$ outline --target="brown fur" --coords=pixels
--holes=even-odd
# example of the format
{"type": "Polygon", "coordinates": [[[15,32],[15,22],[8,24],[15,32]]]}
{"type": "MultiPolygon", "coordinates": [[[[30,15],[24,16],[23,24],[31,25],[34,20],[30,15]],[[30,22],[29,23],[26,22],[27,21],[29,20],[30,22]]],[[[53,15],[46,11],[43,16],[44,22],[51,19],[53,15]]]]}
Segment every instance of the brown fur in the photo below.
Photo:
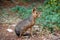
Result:
{"type": "Polygon", "coordinates": [[[38,17],[39,13],[38,14],[35,7],[32,11],[32,15],[26,19],[25,19],[17,24],[15,28],[15,32],[18,37],[20,36],[21,37],[29,28],[33,28],[32,27],[35,23],[35,19],[38,17]]]}

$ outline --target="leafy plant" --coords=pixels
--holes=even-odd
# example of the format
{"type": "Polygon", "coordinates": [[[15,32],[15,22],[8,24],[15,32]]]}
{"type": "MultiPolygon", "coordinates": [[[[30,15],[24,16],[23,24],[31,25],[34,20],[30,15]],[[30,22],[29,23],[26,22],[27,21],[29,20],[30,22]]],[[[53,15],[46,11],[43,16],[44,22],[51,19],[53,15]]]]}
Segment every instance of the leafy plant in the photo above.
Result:
{"type": "Polygon", "coordinates": [[[41,6],[39,10],[42,9],[42,14],[40,18],[38,19],[37,23],[43,24],[42,25],[42,26],[47,27],[51,30],[49,31],[53,30],[54,26],[54,25],[60,28],[60,16],[59,7],[60,9],[59,4],[59,0],[58,1],[56,0],[45,0],[45,1],[42,8],[41,6]],[[38,21],[39,21],[39,22],[38,23],[38,21]]]}

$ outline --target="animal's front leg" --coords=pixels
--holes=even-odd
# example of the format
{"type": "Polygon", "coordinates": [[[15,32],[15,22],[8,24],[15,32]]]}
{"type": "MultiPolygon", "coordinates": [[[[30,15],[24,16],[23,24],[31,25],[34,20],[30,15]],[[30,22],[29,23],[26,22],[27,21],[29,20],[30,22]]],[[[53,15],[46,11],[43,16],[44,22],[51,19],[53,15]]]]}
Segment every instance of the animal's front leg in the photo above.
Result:
{"type": "Polygon", "coordinates": [[[32,38],[33,33],[32,32],[32,28],[30,28],[30,33],[32,38]]]}

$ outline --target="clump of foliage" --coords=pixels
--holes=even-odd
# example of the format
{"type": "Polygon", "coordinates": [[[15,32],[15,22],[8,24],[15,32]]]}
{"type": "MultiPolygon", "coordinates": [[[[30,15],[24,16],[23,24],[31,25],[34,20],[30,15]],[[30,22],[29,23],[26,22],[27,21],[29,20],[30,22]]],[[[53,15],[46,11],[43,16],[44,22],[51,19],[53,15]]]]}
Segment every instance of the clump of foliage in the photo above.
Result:
{"type": "Polygon", "coordinates": [[[13,12],[17,12],[17,14],[16,15],[23,19],[27,18],[31,13],[32,12],[32,8],[27,8],[23,6],[18,6],[11,8],[12,13],[13,12]]]}
{"type": "Polygon", "coordinates": [[[42,24],[42,26],[47,27],[52,31],[55,26],[59,27],[60,29],[60,9],[59,4],[59,0],[47,0],[49,1],[45,0],[45,1],[42,7],[41,6],[37,8],[42,10],[42,14],[40,18],[39,20],[38,18],[37,24],[38,22],[38,20],[40,24],[42,24]]]}

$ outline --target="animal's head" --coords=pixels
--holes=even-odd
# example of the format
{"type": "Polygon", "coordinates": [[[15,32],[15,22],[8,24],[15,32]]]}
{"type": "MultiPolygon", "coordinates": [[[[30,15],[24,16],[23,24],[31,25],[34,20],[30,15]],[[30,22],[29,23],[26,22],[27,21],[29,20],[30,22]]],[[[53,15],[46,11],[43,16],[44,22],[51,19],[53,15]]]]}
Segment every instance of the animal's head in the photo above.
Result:
{"type": "Polygon", "coordinates": [[[32,13],[33,17],[35,18],[40,17],[40,13],[36,11],[36,8],[33,8],[32,13]]]}

